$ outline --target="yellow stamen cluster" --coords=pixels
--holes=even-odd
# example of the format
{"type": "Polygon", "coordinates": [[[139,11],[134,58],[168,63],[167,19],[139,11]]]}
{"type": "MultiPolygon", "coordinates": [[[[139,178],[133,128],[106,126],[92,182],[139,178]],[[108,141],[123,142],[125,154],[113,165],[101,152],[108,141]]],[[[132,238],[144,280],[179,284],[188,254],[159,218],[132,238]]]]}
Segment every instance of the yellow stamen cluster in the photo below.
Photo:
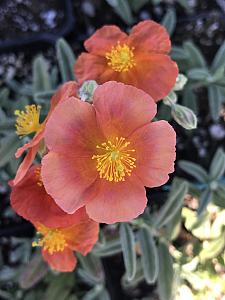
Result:
{"type": "Polygon", "coordinates": [[[61,252],[67,247],[67,243],[64,235],[60,229],[54,229],[48,228],[43,225],[39,225],[38,228],[38,233],[42,235],[42,236],[38,241],[34,241],[32,244],[33,247],[43,247],[44,250],[50,252],[48,253],[52,254],[56,252],[61,252]]]}
{"type": "Polygon", "coordinates": [[[27,135],[31,133],[35,133],[39,130],[41,126],[39,122],[41,106],[32,104],[34,105],[29,105],[25,106],[25,111],[15,110],[15,114],[17,117],[15,127],[16,125],[16,131],[17,135],[22,136],[27,135]]]}
{"type": "Polygon", "coordinates": [[[96,148],[100,150],[104,154],[94,155],[93,154],[92,159],[97,159],[97,166],[96,166],[98,173],[99,171],[100,178],[106,179],[108,181],[113,182],[125,181],[125,175],[130,176],[132,171],[136,166],[135,163],[136,159],[130,155],[136,151],[133,149],[127,149],[131,142],[126,142],[124,137],[120,138],[116,137],[114,143],[109,140],[101,144],[101,146],[97,145],[96,148]]]}
{"type": "Polygon", "coordinates": [[[41,187],[42,185],[43,187],[43,184],[41,176],[41,168],[39,167],[35,169],[35,173],[37,181],[37,185],[41,187]]]}
{"type": "Polygon", "coordinates": [[[128,71],[136,65],[134,58],[134,52],[133,54],[134,47],[130,47],[126,44],[121,45],[118,41],[118,43],[117,46],[113,46],[111,50],[111,51],[106,53],[105,56],[108,61],[108,64],[114,71],[119,72],[126,72],[128,71]]]}

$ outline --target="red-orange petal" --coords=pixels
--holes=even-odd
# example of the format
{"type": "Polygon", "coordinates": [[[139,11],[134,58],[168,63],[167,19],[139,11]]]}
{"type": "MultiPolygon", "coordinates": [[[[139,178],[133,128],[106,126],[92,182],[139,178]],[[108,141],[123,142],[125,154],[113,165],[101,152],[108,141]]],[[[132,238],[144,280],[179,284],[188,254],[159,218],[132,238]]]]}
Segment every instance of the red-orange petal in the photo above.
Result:
{"type": "Polygon", "coordinates": [[[133,74],[137,80],[137,87],[141,89],[150,95],[156,102],[169,94],[176,82],[176,79],[179,73],[177,65],[174,61],[171,60],[169,56],[161,54],[147,54],[137,57],[137,63],[135,71],[133,74]]]}
{"type": "Polygon", "coordinates": [[[41,183],[40,179],[36,173],[36,172],[40,167],[40,165],[32,166],[23,179],[16,185],[12,187],[12,191],[10,197],[11,206],[19,215],[33,223],[38,222],[48,227],[63,227],[70,226],[75,223],[80,221],[80,219],[83,219],[84,210],[79,210],[74,214],[67,214],[57,206],[54,200],[47,194],[43,185],[40,185],[41,183]]]}
{"type": "Polygon", "coordinates": [[[61,272],[71,272],[75,269],[77,262],[77,260],[73,253],[73,251],[68,248],[65,248],[65,250],[61,252],[56,252],[52,254],[51,254],[47,251],[42,250],[43,259],[47,262],[52,269],[61,272]]]}
{"type": "Polygon", "coordinates": [[[120,40],[120,42],[124,42],[126,40],[127,36],[125,33],[120,30],[117,26],[111,25],[106,25],[101,28],[94,33],[90,38],[85,41],[84,45],[87,51],[94,54],[102,56],[104,56],[107,51],[111,50],[112,46],[115,46],[120,40]]]}
{"type": "Polygon", "coordinates": [[[135,50],[142,50],[142,52],[149,52],[162,53],[166,54],[170,52],[171,48],[171,44],[169,35],[165,28],[161,25],[155,22],[150,20],[146,20],[146,21],[139,22],[137,25],[132,28],[129,38],[129,44],[135,47],[135,50]]]}
{"type": "Polygon", "coordinates": [[[95,183],[96,196],[88,201],[86,205],[86,210],[89,217],[97,222],[100,222],[109,224],[117,222],[124,222],[129,221],[135,218],[143,212],[147,204],[147,201],[145,189],[141,181],[135,176],[125,178],[125,181],[117,182],[110,182],[103,179],[98,179],[95,183]]]}
{"type": "Polygon", "coordinates": [[[156,112],[156,105],[153,99],[147,94],[141,90],[131,86],[116,82],[107,82],[96,89],[94,94],[93,101],[93,105],[95,109],[96,113],[96,117],[99,125],[101,129],[107,138],[119,137],[128,137],[133,131],[147,123],[155,116],[156,112]]]}
{"type": "Polygon", "coordinates": [[[90,219],[86,213],[85,208],[82,208],[78,211],[82,211],[80,218],[73,226],[67,228],[63,228],[62,231],[65,237],[68,247],[73,250],[79,252],[83,255],[85,255],[90,252],[93,247],[97,241],[98,240],[99,228],[99,224],[96,222],[90,219]]]}
{"type": "Polygon", "coordinates": [[[136,151],[136,167],[133,171],[141,180],[145,186],[152,187],[156,187],[161,185],[167,182],[169,178],[168,174],[174,172],[174,163],[176,154],[175,152],[176,138],[176,134],[173,128],[165,121],[157,121],[144,126],[133,133],[131,137],[132,143],[136,151]]]}
{"type": "MultiPolygon", "coordinates": [[[[44,185],[46,190],[48,194],[52,196],[57,205],[64,211],[70,214],[74,213],[76,211],[81,207],[85,205],[85,202],[82,196],[85,191],[95,180],[98,174],[96,168],[95,164],[91,158],[92,157],[72,157],[74,156],[68,154],[66,148],[64,154],[60,154],[53,152],[49,152],[42,160],[42,168],[41,173],[44,185]]],[[[77,149],[73,148],[75,156],[77,149]]]]}

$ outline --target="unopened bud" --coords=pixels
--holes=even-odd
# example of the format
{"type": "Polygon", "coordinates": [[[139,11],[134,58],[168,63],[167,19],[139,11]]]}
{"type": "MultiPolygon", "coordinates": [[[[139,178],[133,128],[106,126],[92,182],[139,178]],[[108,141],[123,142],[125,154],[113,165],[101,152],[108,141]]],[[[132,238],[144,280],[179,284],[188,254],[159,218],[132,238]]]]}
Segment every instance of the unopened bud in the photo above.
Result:
{"type": "Polygon", "coordinates": [[[98,85],[95,80],[87,80],[89,81],[85,81],[79,90],[79,96],[82,101],[86,101],[87,102],[92,103],[92,100],[94,92],[98,85]]]}
{"type": "Polygon", "coordinates": [[[178,104],[174,104],[171,108],[171,113],[175,121],[184,128],[188,130],[195,129],[197,126],[197,118],[193,111],[190,109],[184,106],[178,104]]]}

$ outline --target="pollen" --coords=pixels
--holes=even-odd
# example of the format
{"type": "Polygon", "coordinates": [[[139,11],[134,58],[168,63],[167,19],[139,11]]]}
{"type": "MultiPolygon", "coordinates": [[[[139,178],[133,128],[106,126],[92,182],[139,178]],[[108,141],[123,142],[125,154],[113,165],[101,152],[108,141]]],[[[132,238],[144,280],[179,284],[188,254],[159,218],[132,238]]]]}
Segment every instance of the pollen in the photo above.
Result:
{"type": "Polygon", "coordinates": [[[15,123],[16,129],[16,134],[20,136],[24,136],[29,134],[38,132],[41,127],[41,125],[39,122],[41,106],[32,104],[34,105],[29,105],[25,106],[25,111],[15,110],[14,114],[17,116],[16,121],[16,125],[15,123]]]}
{"type": "Polygon", "coordinates": [[[128,71],[136,65],[134,58],[134,52],[133,54],[134,48],[135,47],[130,47],[126,44],[121,45],[119,41],[116,46],[113,46],[110,52],[106,52],[105,56],[108,61],[108,64],[114,71],[119,72],[126,72],[128,71]]]}
{"type": "Polygon", "coordinates": [[[38,186],[41,187],[43,186],[43,182],[41,176],[41,168],[39,167],[37,167],[35,171],[35,172],[37,183],[38,186]]]}
{"type": "Polygon", "coordinates": [[[43,250],[47,251],[51,254],[55,253],[56,252],[61,252],[67,247],[67,243],[65,237],[63,233],[60,229],[56,228],[57,229],[48,228],[41,224],[38,227],[38,231],[37,233],[41,235],[41,238],[40,238],[32,243],[32,246],[35,247],[41,247],[44,249],[43,250]]]}
{"type": "Polygon", "coordinates": [[[108,141],[96,146],[96,148],[103,154],[93,155],[91,159],[96,159],[97,163],[96,167],[98,172],[99,172],[100,178],[106,179],[108,181],[112,182],[116,182],[125,181],[125,176],[131,176],[132,171],[136,166],[135,164],[136,158],[133,157],[135,153],[135,149],[129,149],[130,142],[126,141],[125,138],[121,137],[120,138],[116,137],[113,142],[109,140],[108,141]]]}

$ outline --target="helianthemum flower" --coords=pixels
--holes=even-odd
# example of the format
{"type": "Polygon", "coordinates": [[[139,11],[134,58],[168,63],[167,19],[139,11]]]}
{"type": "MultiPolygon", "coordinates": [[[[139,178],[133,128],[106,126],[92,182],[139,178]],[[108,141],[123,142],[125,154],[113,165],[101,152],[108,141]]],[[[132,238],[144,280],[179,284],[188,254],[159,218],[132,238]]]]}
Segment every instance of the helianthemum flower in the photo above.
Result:
{"type": "Polygon", "coordinates": [[[18,168],[16,176],[14,180],[14,184],[17,184],[23,178],[30,167],[39,149],[42,145],[45,127],[45,125],[49,117],[58,103],[67,99],[71,96],[76,96],[77,88],[76,82],[71,81],[63,84],[53,96],[51,102],[49,113],[45,121],[41,125],[39,120],[40,116],[41,106],[37,105],[30,105],[26,106],[24,111],[15,110],[15,115],[17,116],[16,123],[16,132],[20,137],[31,134],[35,134],[31,141],[27,143],[18,149],[15,155],[17,159],[23,154],[25,150],[29,150],[25,157],[23,161],[18,168]]]}
{"type": "Polygon", "coordinates": [[[129,36],[123,32],[116,26],[105,26],[95,32],[84,44],[88,53],[82,53],[79,57],[75,65],[75,75],[81,84],[86,80],[93,79],[97,81],[97,83],[101,84],[110,80],[113,80],[132,85],[143,90],[152,96],[156,102],[167,95],[175,84],[178,73],[178,69],[176,63],[169,58],[168,54],[171,49],[171,45],[169,36],[164,27],[152,21],[143,21],[132,28],[129,36]]]}
{"type": "Polygon", "coordinates": [[[99,228],[99,224],[91,220],[87,215],[83,207],[78,214],[78,218],[74,222],[72,226],[68,227],[63,227],[49,228],[40,223],[34,223],[35,226],[39,235],[38,239],[34,241],[32,245],[35,247],[42,247],[42,254],[45,261],[49,264],[52,269],[62,272],[69,272],[74,270],[77,261],[73,251],[80,252],[83,256],[89,253],[98,239],[99,228]]]}
{"type": "Polygon", "coordinates": [[[38,222],[48,227],[62,227],[69,226],[73,224],[84,214],[83,209],[78,210],[75,214],[69,214],[65,213],[62,209],[58,207],[54,200],[46,193],[41,177],[41,165],[35,165],[30,168],[27,173],[21,181],[16,185],[12,185],[12,191],[10,196],[10,200],[11,206],[19,215],[33,223],[38,222]]]}
{"type": "Polygon", "coordinates": [[[174,171],[175,149],[175,133],[172,127],[165,121],[151,122],[156,113],[156,105],[153,99],[146,93],[134,87],[115,82],[108,82],[97,88],[94,93],[93,100],[93,105],[83,102],[75,98],[71,98],[58,105],[47,122],[45,133],[45,139],[49,152],[42,160],[41,174],[44,185],[47,191],[64,211],[71,214],[81,207],[85,206],[89,217],[98,222],[113,223],[119,221],[126,221],[136,217],[143,212],[147,201],[144,186],[155,187],[164,184],[168,179],[168,174],[174,171]]]}

